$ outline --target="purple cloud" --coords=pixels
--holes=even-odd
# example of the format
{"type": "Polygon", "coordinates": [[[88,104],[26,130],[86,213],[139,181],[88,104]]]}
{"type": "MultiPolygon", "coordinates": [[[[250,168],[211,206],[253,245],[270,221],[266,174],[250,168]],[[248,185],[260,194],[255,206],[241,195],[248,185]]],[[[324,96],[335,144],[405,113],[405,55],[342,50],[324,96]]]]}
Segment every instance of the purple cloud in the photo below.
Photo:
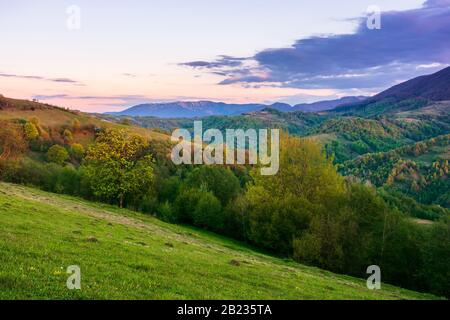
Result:
{"type": "Polygon", "coordinates": [[[78,99],[85,100],[121,100],[124,102],[128,102],[143,101],[147,100],[147,97],[140,95],[123,95],[107,96],[85,95],[77,95],[57,94],[52,95],[35,95],[31,98],[41,100],[63,99],[74,100],[80,100],[78,99]]]}
{"type": "Polygon", "coordinates": [[[5,73],[0,73],[0,77],[15,78],[24,79],[39,80],[55,82],[62,83],[66,83],[78,85],[82,85],[82,83],[78,82],[78,81],[67,78],[50,78],[41,76],[29,75],[21,75],[5,73]]]}
{"type": "Polygon", "coordinates": [[[247,58],[232,57],[230,56],[225,55],[221,55],[217,60],[209,62],[210,61],[194,61],[181,63],[178,65],[185,66],[196,68],[203,68],[212,69],[226,67],[238,67],[242,65],[242,62],[246,60],[247,58]]]}
{"type": "Polygon", "coordinates": [[[280,86],[298,88],[334,88],[346,90],[353,89],[380,89],[421,74],[433,72],[450,64],[450,0],[427,0],[421,8],[412,10],[385,12],[381,13],[381,29],[368,29],[366,24],[367,18],[359,18],[357,30],[352,34],[312,37],[296,41],[291,47],[283,48],[267,49],[259,52],[250,58],[221,57],[213,62],[200,61],[181,64],[197,68],[203,68],[226,77],[219,83],[224,85],[236,83],[242,84],[261,83],[265,82],[280,86]]]}

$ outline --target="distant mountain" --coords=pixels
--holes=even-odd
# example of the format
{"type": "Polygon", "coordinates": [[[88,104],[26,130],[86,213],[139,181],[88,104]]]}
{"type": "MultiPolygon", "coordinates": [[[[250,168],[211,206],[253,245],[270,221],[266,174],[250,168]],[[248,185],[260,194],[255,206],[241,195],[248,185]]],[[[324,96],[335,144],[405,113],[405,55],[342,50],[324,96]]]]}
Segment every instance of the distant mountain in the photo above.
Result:
{"type": "MultiPolygon", "coordinates": [[[[272,109],[273,109],[284,112],[288,112],[295,111],[295,109],[291,105],[284,103],[283,103],[278,102],[266,107],[272,109]]],[[[255,111],[257,111],[256,109],[255,111]]]]}
{"type": "Polygon", "coordinates": [[[339,99],[334,100],[320,101],[312,103],[306,104],[307,103],[302,104],[298,104],[293,107],[294,111],[317,112],[331,110],[335,108],[343,105],[347,105],[362,102],[368,98],[364,96],[349,96],[347,97],[343,97],[339,99]]]}
{"type": "Polygon", "coordinates": [[[415,110],[423,108],[431,104],[435,105],[438,101],[450,101],[450,66],[433,74],[417,77],[394,86],[382,92],[359,103],[353,104],[345,104],[337,107],[331,111],[345,115],[354,115],[368,117],[383,114],[390,114],[415,110]]]}
{"type": "Polygon", "coordinates": [[[120,112],[108,112],[109,115],[128,116],[150,116],[162,118],[186,118],[212,116],[227,116],[238,115],[251,112],[260,111],[265,108],[269,108],[284,112],[301,111],[311,112],[329,110],[344,104],[356,103],[362,101],[366,97],[346,97],[336,100],[323,101],[307,104],[299,104],[294,106],[284,103],[275,103],[271,105],[259,104],[229,104],[221,102],[204,101],[186,102],[154,103],[142,104],[134,106],[120,112]]]}
{"type": "Polygon", "coordinates": [[[421,76],[407,81],[394,86],[372,97],[370,100],[377,101],[388,98],[393,98],[396,100],[402,100],[414,98],[421,98],[429,100],[437,101],[450,100],[450,66],[433,74],[421,76]]]}
{"type": "Polygon", "coordinates": [[[114,115],[137,116],[151,116],[163,118],[195,117],[200,117],[216,115],[237,115],[248,112],[261,110],[268,106],[261,104],[228,104],[221,102],[204,101],[186,102],[180,101],[182,102],[158,103],[141,104],[129,108],[120,112],[110,112],[106,114],[114,115]]]}

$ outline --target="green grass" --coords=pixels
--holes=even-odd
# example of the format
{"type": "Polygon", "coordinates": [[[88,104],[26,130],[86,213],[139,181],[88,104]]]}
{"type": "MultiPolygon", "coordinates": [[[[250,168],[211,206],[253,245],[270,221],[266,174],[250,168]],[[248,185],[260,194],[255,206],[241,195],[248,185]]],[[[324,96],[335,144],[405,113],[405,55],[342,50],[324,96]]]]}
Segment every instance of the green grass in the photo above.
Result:
{"type": "Polygon", "coordinates": [[[383,284],[381,290],[368,290],[364,280],[340,275],[266,255],[238,242],[189,227],[167,224],[149,216],[101,204],[92,203],[76,198],[48,193],[38,190],[0,182],[0,299],[433,299],[432,295],[422,294],[383,284]],[[81,290],[67,290],[66,285],[68,265],[79,265],[81,269],[81,290]]]}

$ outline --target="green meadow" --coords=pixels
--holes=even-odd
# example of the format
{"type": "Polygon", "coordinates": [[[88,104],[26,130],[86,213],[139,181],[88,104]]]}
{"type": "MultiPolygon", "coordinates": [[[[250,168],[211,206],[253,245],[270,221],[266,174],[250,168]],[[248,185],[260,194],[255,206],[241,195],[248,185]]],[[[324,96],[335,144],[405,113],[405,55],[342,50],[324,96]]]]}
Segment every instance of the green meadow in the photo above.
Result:
{"type": "Polygon", "coordinates": [[[93,203],[77,198],[49,193],[27,187],[4,183],[0,183],[0,299],[435,299],[432,295],[419,293],[384,284],[380,290],[367,290],[365,280],[336,274],[275,257],[239,242],[188,226],[167,224],[151,216],[103,204],[93,203]],[[66,286],[68,275],[65,270],[71,265],[78,265],[81,269],[81,290],[69,290],[66,286]]]}

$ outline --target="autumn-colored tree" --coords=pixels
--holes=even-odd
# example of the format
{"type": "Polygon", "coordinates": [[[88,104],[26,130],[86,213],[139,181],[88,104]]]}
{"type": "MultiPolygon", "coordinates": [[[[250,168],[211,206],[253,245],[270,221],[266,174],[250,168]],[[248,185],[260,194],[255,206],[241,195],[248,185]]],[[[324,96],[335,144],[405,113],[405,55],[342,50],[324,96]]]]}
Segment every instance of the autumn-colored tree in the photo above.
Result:
{"type": "Polygon", "coordinates": [[[79,130],[80,130],[81,126],[81,124],[79,120],[78,119],[74,119],[72,123],[73,131],[75,132],[79,130]]]}
{"type": "Polygon", "coordinates": [[[131,120],[128,118],[124,118],[120,120],[120,123],[127,126],[131,125],[131,120]]]}
{"type": "Polygon", "coordinates": [[[17,158],[27,150],[27,144],[24,135],[21,125],[5,121],[0,121],[0,160],[13,159],[17,158]]]}
{"type": "Polygon", "coordinates": [[[79,161],[82,159],[85,153],[85,149],[84,149],[83,145],[82,145],[78,143],[73,143],[70,149],[72,157],[76,160],[79,161]]]}
{"type": "Polygon", "coordinates": [[[69,143],[73,141],[73,136],[72,132],[69,129],[65,129],[63,133],[64,141],[67,143],[69,143]]]}
{"type": "Polygon", "coordinates": [[[29,122],[33,123],[36,127],[40,125],[40,121],[39,118],[35,117],[31,117],[30,119],[29,117],[29,122]]]}
{"type": "Polygon", "coordinates": [[[39,137],[39,132],[35,124],[29,121],[25,123],[24,128],[26,139],[30,141],[35,139],[39,137]]]}
{"type": "Polygon", "coordinates": [[[94,194],[99,197],[110,200],[118,200],[119,206],[123,207],[125,198],[130,197],[135,199],[139,195],[143,195],[151,189],[154,175],[152,157],[144,154],[148,142],[143,137],[135,134],[131,134],[124,130],[118,130],[108,129],[99,135],[94,146],[89,149],[86,155],[84,163],[84,171],[91,184],[94,194]]]}

